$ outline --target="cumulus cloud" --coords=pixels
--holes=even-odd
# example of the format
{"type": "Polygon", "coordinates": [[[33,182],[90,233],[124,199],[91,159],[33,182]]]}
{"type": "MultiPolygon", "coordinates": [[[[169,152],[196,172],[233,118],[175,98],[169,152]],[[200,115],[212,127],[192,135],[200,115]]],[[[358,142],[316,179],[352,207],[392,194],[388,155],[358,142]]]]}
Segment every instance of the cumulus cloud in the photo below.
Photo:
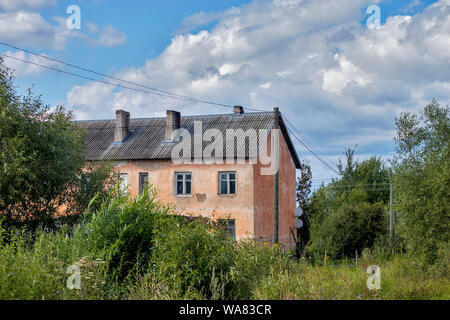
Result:
{"type": "Polygon", "coordinates": [[[111,25],[107,25],[101,29],[93,23],[89,23],[88,27],[91,33],[99,34],[96,39],[91,39],[91,44],[101,46],[107,47],[111,47],[123,45],[126,43],[126,35],[122,32],[118,30],[111,25]]]}
{"type": "Polygon", "coordinates": [[[111,25],[107,25],[100,29],[95,24],[87,22],[86,29],[89,33],[84,32],[84,29],[80,30],[71,30],[66,27],[66,17],[56,17],[52,19],[52,23],[42,17],[40,13],[21,10],[12,12],[0,12],[0,37],[3,41],[26,47],[49,48],[60,50],[65,49],[68,41],[76,39],[84,41],[89,44],[98,46],[111,47],[125,44],[126,40],[125,34],[115,28],[111,25]]]}
{"type": "MultiPolygon", "coordinates": [[[[236,104],[259,109],[269,109],[278,105],[282,112],[311,142],[321,146],[320,150],[332,157],[340,155],[341,151],[359,141],[361,153],[375,150],[382,155],[392,151],[393,126],[394,118],[401,110],[417,111],[435,95],[444,105],[450,101],[449,83],[450,45],[450,0],[440,0],[414,16],[400,15],[388,18],[380,29],[370,30],[360,23],[364,16],[365,8],[374,2],[367,0],[345,0],[333,2],[322,0],[275,0],[271,1],[257,1],[219,13],[203,13],[187,19],[184,24],[201,28],[202,23],[217,22],[213,29],[173,36],[171,43],[158,57],[148,60],[144,67],[121,70],[116,76],[132,81],[182,94],[232,105],[236,104]]],[[[159,115],[177,102],[167,98],[108,88],[102,85],[101,100],[94,97],[99,84],[88,83],[73,89],[68,95],[68,103],[80,118],[113,117],[112,109],[118,107],[130,110],[133,117],[145,117],[159,115]]],[[[184,114],[219,112],[231,112],[219,107],[190,103],[178,108],[184,114]]],[[[300,156],[305,154],[304,149],[299,145],[300,156]]]]}
{"type": "Polygon", "coordinates": [[[58,63],[50,61],[44,58],[33,55],[30,55],[22,51],[13,52],[9,51],[1,53],[9,57],[3,57],[5,65],[14,71],[14,77],[29,76],[36,76],[41,74],[45,70],[40,67],[36,65],[24,63],[19,60],[13,58],[30,61],[37,64],[43,64],[50,67],[58,67],[59,65],[58,63]]]}
{"type": "Polygon", "coordinates": [[[50,23],[42,17],[39,13],[23,11],[0,13],[0,38],[6,42],[11,42],[20,45],[24,45],[38,47],[50,47],[56,49],[62,49],[65,45],[67,37],[71,35],[76,36],[76,32],[71,32],[61,24],[61,21],[55,25],[50,23]]]}
{"type": "Polygon", "coordinates": [[[53,6],[55,5],[57,1],[55,0],[0,0],[0,8],[4,9],[5,10],[13,10],[31,8],[39,8],[47,6],[53,6]]]}
{"type": "Polygon", "coordinates": [[[340,57],[336,53],[335,58],[339,63],[338,67],[329,69],[324,71],[323,78],[323,84],[322,88],[325,90],[336,93],[341,93],[342,91],[349,83],[354,82],[360,86],[364,86],[371,82],[370,77],[366,74],[360,69],[353,64],[345,57],[340,57]]]}

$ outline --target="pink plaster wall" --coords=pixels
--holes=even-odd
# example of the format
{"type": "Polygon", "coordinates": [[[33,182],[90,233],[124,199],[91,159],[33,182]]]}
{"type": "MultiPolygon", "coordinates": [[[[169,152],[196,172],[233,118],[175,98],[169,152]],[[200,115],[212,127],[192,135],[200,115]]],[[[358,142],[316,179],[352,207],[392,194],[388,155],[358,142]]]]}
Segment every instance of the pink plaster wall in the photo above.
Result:
{"type": "MultiPolygon", "coordinates": [[[[174,213],[186,215],[204,216],[214,219],[235,219],[236,225],[236,239],[240,240],[246,237],[250,237],[268,242],[273,239],[273,176],[265,176],[260,174],[261,164],[187,164],[175,165],[169,160],[134,160],[119,162],[117,166],[118,173],[128,173],[128,188],[130,195],[135,196],[139,191],[139,172],[148,172],[150,183],[158,189],[158,199],[167,204],[171,204],[174,213]],[[174,181],[174,172],[192,172],[192,196],[175,196],[174,181]],[[235,171],[237,180],[236,195],[219,195],[218,180],[220,171],[235,171]]],[[[289,228],[293,227],[295,218],[294,213],[296,202],[295,190],[296,186],[296,169],[285,140],[280,133],[279,203],[279,240],[286,248],[294,245],[289,228]]]]}

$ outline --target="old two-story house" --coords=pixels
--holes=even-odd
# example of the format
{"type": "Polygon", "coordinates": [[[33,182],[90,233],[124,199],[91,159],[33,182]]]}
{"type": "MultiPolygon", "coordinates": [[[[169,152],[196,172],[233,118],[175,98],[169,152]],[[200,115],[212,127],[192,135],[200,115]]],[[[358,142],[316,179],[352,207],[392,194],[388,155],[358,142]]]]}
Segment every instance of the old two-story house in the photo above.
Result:
{"type": "Polygon", "coordinates": [[[93,162],[105,159],[114,161],[121,180],[122,186],[132,196],[139,194],[148,182],[157,188],[159,201],[172,204],[175,214],[200,216],[204,216],[227,224],[232,237],[238,240],[248,237],[270,243],[273,238],[273,175],[270,167],[274,168],[271,156],[276,154],[273,150],[271,140],[278,141],[279,213],[279,242],[288,247],[295,245],[289,229],[294,228],[296,201],[296,169],[300,169],[300,162],[280,113],[279,118],[279,131],[274,130],[274,112],[244,113],[243,107],[237,106],[231,114],[184,116],[175,111],[167,111],[167,117],[153,118],[130,119],[130,114],[122,110],[116,110],[116,120],[103,120],[77,121],[78,125],[87,130],[87,161],[93,162]],[[279,139],[272,139],[276,132],[279,139]],[[253,143],[257,136],[257,145],[253,143]]]}

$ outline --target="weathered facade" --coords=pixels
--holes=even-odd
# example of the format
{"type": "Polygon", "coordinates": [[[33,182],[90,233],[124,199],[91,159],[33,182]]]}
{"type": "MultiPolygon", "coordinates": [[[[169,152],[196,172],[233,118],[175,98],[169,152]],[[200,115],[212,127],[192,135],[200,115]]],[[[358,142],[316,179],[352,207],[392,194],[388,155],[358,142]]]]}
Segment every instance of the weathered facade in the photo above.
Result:
{"type": "MultiPolygon", "coordinates": [[[[166,118],[130,119],[129,113],[118,109],[115,120],[87,121],[76,122],[87,131],[87,161],[98,161],[104,159],[114,160],[118,171],[129,194],[134,196],[140,193],[145,183],[149,182],[159,190],[158,198],[165,203],[170,203],[174,209],[174,213],[185,215],[204,216],[217,220],[224,220],[228,224],[233,237],[238,240],[248,237],[271,243],[273,236],[273,175],[263,171],[269,166],[266,155],[270,155],[274,114],[269,112],[257,113],[244,113],[242,107],[236,107],[234,114],[195,116],[182,116],[177,112],[168,110],[166,118]],[[190,148],[188,157],[183,150],[183,161],[174,161],[173,150],[184,141],[190,148]],[[193,138],[190,144],[185,136],[180,141],[178,128],[194,137],[200,134],[201,140],[193,138]],[[258,137],[258,147],[253,149],[249,138],[252,132],[256,132],[258,137]],[[216,151],[205,156],[205,150],[214,142],[216,151]],[[226,150],[233,151],[236,156],[231,159],[225,159],[226,150]],[[235,132],[230,149],[226,135],[235,132]],[[211,132],[217,135],[223,134],[223,141],[211,138],[211,132]],[[223,149],[224,155],[220,153],[217,149],[223,149]]],[[[294,212],[296,205],[296,170],[301,165],[280,115],[279,155],[279,242],[289,247],[294,244],[290,234],[295,219],[294,212]]]]}

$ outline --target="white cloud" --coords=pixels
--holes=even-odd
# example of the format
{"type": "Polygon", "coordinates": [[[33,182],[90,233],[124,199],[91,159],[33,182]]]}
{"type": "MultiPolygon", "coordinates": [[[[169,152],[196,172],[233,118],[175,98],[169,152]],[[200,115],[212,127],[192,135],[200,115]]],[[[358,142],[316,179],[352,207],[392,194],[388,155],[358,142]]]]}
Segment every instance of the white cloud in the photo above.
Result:
{"type": "Polygon", "coordinates": [[[334,58],[339,61],[339,66],[328,70],[324,71],[323,80],[323,84],[322,88],[325,90],[336,93],[340,93],[350,82],[356,82],[359,86],[364,86],[370,82],[369,76],[363,72],[357,67],[350,62],[345,56],[340,57],[337,53],[334,58]]]}
{"type": "Polygon", "coordinates": [[[55,62],[50,61],[44,58],[33,55],[29,55],[22,51],[13,52],[9,51],[2,53],[12,58],[4,57],[4,61],[5,65],[14,71],[14,77],[30,76],[28,75],[36,76],[40,74],[46,70],[36,65],[24,63],[13,58],[30,61],[37,64],[43,64],[50,67],[56,67],[60,65],[55,62]]]}
{"type": "Polygon", "coordinates": [[[271,82],[266,82],[268,83],[264,83],[259,86],[263,89],[267,89],[271,88],[272,84],[271,82]]]}
{"type": "Polygon", "coordinates": [[[92,113],[95,113],[97,118],[107,119],[111,118],[115,108],[121,107],[115,103],[111,95],[111,87],[105,84],[95,83],[88,87],[82,86],[76,86],[67,94],[67,104],[76,108],[77,119],[84,120],[92,118],[92,113]]]}
{"type": "Polygon", "coordinates": [[[0,0],[0,8],[4,9],[5,10],[13,10],[31,8],[39,8],[47,6],[53,6],[55,5],[57,1],[55,0],[0,0]]]}
{"type": "MultiPolygon", "coordinates": [[[[371,150],[380,154],[391,152],[394,118],[400,110],[418,111],[436,94],[442,104],[450,103],[450,75],[448,67],[450,63],[450,0],[442,0],[429,6],[424,12],[411,16],[389,17],[379,30],[370,30],[360,23],[364,16],[365,8],[374,2],[369,0],[345,0],[333,2],[322,0],[279,0],[274,1],[257,1],[219,13],[202,14],[187,20],[198,28],[202,24],[217,20],[217,24],[209,31],[204,30],[193,34],[179,34],[173,37],[171,44],[156,58],[148,60],[144,67],[121,70],[116,76],[150,86],[203,99],[258,109],[270,109],[275,105],[280,107],[282,113],[309,139],[320,145],[330,157],[339,155],[351,143],[361,141],[361,152],[367,153],[371,150]]],[[[74,108],[78,116],[85,118],[113,117],[113,106],[130,110],[133,117],[146,117],[160,114],[177,103],[185,104],[177,108],[184,114],[232,111],[219,107],[185,102],[123,90],[102,89],[100,98],[94,97],[97,84],[90,84],[75,87],[68,95],[68,105],[74,108]]]]}
{"type": "Polygon", "coordinates": [[[123,45],[126,43],[126,37],[124,33],[118,30],[111,25],[106,25],[105,27],[101,29],[100,34],[98,39],[94,41],[95,44],[101,46],[108,47],[112,47],[116,46],[123,45]]]}
{"type": "Polygon", "coordinates": [[[88,29],[89,32],[95,34],[97,34],[99,31],[99,27],[95,24],[91,22],[88,22],[85,24],[88,29]]]}
{"type": "Polygon", "coordinates": [[[0,12],[0,38],[2,41],[12,43],[19,46],[46,48],[61,50],[65,49],[68,41],[72,41],[76,39],[98,46],[111,47],[125,44],[126,40],[125,34],[115,28],[111,25],[107,25],[100,29],[95,24],[87,22],[86,26],[91,35],[83,32],[84,29],[80,30],[71,30],[66,27],[66,17],[57,17],[53,18],[53,24],[48,21],[39,13],[20,10],[13,12],[0,12]]]}
{"type": "Polygon", "coordinates": [[[219,72],[221,76],[232,74],[238,71],[240,66],[241,65],[235,64],[224,64],[219,68],[219,72]]]}
{"type": "Polygon", "coordinates": [[[40,47],[44,46],[59,49],[65,46],[67,32],[68,30],[60,25],[53,25],[48,22],[38,13],[22,11],[7,13],[0,13],[0,38],[6,42],[12,42],[18,45],[36,46],[40,47]]]}

